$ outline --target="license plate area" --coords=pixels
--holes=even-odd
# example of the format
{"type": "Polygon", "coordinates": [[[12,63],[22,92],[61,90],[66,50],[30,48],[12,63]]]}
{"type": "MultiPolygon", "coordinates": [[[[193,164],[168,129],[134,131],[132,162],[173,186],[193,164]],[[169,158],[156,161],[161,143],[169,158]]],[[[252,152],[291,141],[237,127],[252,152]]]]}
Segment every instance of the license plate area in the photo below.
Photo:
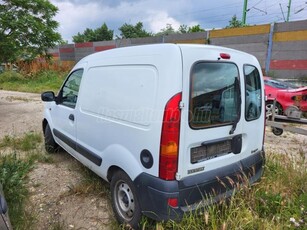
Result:
{"type": "Polygon", "coordinates": [[[193,164],[208,160],[225,155],[232,153],[236,153],[234,154],[240,153],[242,145],[242,135],[238,135],[232,138],[222,139],[213,141],[205,142],[202,143],[201,146],[194,147],[190,149],[190,162],[193,164]]]}

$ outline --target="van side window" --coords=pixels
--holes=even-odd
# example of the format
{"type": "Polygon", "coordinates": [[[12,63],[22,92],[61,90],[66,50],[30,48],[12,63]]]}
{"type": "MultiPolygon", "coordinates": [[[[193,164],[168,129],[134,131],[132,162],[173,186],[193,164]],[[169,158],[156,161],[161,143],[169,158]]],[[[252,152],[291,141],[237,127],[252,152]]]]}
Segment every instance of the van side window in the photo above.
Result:
{"type": "Polygon", "coordinates": [[[81,79],[83,73],[83,69],[79,69],[70,74],[62,88],[59,94],[59,99],[58,103],[72,108],[76,108],[75,107],[77,101],[78,95],[81,79]]]}
{"type": "Polygon", "coordinates": [[[197,129],[223,125],[235,122],[240,115],[239,112],[240,95],[239,82],[239,74],[237,66],[233,63],[213,62],[199,62],[194,65],[191,72],[190,99],[190,115],[189,120],[191,128],[197,129]]]}
{"type": "Polygon", "coordinates": [[[245,95],[246,93],[245,102],[245,118],[247,121],[251,121],[259,118],[261,113],[261,97],[262,99],[261,90],[260,75],[256,67],[249,65],[244,65],[245,87],[245,95]]]}

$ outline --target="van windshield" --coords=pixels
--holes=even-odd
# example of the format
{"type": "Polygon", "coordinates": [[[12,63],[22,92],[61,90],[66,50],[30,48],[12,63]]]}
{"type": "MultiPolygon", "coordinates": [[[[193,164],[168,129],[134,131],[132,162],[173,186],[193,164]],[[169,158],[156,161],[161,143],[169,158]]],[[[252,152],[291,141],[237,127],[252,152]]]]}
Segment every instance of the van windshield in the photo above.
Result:
{"type": "Polygon", "coordinates": [[[228,124],[236,121],[239,114],[239,98],[240,94],[238,77],[239,77],[238,69],[236,65],[232,63],[214,62],[201,62],[194,65],[191,72],[190,108],[190,113],[189,121],[192,128],[198,129],[228,124]]]}

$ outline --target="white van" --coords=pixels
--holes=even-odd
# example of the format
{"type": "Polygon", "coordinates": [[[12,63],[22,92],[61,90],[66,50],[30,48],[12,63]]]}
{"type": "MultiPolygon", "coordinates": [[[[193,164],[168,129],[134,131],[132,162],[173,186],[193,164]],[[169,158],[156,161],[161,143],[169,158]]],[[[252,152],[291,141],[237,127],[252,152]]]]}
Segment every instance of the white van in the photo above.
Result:
{"type": "Polygon", "coordinates": [[[47,151],[51,152],[60,146],[101,177],[110,183],[114,213],[118,221],[137,227],[142,214],[157,220],[180,219],[185,212],[196,209],[201,203],[207,204],[229,196],[233,193],[234,185],[247,182],[252,183],[260,179],[263,172],[264,158],[263,146],[265,122],[264,91],[261,69],[258,62],[254,56],[234,50],[210,45],[199,45],[155,44],[114,49],[89,55],[77,63],[66,79],[57,96],[52,92],[42,93],[42,99],[45,103],[43,129],[47,151]],[[247,108],[251,103],[246,95],[251,91],[260,92],[253,102],[256,108],[251,111],[247,108]],[[225,109],[221,115],[221,106],[226,103],[230,109],[225,109]],[[232,95],[225,99],[232,87],[232,95]]]}

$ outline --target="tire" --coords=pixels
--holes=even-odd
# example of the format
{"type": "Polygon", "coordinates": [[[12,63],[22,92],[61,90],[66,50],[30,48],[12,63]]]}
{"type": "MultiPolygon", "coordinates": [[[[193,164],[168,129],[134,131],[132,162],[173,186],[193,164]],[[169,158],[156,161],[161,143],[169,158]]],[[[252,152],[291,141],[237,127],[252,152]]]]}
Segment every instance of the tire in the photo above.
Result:
{"type": "Polygon", "coordinates": [[[283,134],[283,129],[274,127],[272,127],[272,131],[274,135],[279,136],[283,134]]]}
{"type": "Polygon", "coordinates": [[[115,217],[118,222],[134,229],[140,229],[139,223],[142,216],[140,206],[137,197],[136,191],[133,183],[127,174],[120,170],[113,175],[110,186],[111,188],[112,206],[115,217]]]}
{"type": "MultiPolygon", "coordinates": [[[[270,101],[266,103],[266,112],[267,116],[271,116],[272,115],[273,103],[274,102],[270,101]]],[[[276,102],[275,109],[275,114],[280,115],[284,114],[283,113],[283,110],[281,106],[278,102],[276,102]]]]}
{"type": "Polygon", "coordinates": [[[48,153],[53,153],[57,151],[59,147],[57,143],[55,141],[52,134],[51,130],[49,126],[49,124],[47,124],[45,128],[44,135],[45,144],[45,148],[48,153]]]}

